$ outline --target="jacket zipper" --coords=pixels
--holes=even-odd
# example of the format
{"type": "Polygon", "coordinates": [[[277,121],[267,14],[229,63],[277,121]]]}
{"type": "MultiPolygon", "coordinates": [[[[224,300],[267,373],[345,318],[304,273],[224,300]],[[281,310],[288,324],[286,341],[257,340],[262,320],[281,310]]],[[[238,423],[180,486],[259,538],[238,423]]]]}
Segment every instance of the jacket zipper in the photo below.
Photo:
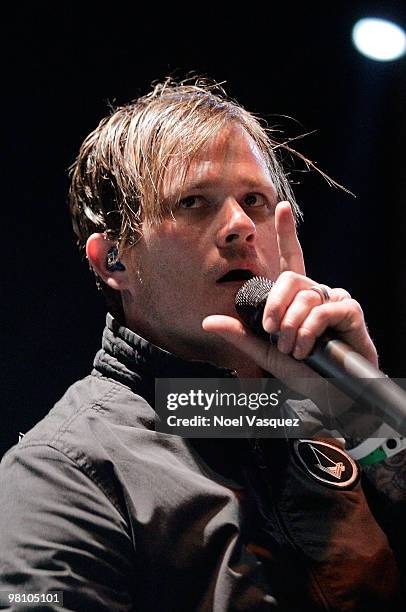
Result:
{"type": "Polygon", "coordinates": [[[264,472],[268,471],[269,469],[261,448],[257,446],[252,452],[257,469],[266,492],[266,500],[264,505],[262,500],[255,495],[258,510],[262,517],[266,526],[269,521],[264,510],[269,509],[279,531],[285,540],[296,553],[301,562],[305,567],[311,581],[314,593],[318,596],[319,602],[324,608],[326,612],[331,612],[331,608],[322,590],[312,569],[307,566],[304,559],[304,554],[302,550],[296,543],[291,536],[272,494],[272,487],[271,480],[265,477],[264,472]]]}

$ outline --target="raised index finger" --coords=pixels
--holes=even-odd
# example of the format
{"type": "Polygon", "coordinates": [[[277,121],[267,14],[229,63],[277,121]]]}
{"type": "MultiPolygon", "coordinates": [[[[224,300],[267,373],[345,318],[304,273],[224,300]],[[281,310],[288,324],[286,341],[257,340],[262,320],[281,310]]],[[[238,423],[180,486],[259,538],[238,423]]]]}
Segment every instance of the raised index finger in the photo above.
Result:
{"type": "Polygon", "coordinates": [[[305,268],[303,254],[296,232],[295,222],[291,206],[289,202],[285,201],[278,203],[275,212],[275,222],[276,232],[279,254],[279,273],[289,270],[305,276],[305,268]]]}

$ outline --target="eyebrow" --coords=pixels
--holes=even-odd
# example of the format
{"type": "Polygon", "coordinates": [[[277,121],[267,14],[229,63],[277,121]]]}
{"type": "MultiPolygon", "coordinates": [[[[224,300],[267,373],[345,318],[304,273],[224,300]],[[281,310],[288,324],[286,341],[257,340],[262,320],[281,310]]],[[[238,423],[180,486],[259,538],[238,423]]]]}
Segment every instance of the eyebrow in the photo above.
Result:
{"type": "MultiPolygon", "coordinates": [[[[262,189],[271,190],[276,193],[276,188],[271,179],[269,179],[269,182],[258,181],[254,179],[242,178],[240,183],[250,189],[262,189]]],[[[204,180],[202,181],[194,181],[186,182],[181,188],[182,192],[186,191],[202,190],[210,188],[216,185],[217,181],[209,180],[204,180]]]]}

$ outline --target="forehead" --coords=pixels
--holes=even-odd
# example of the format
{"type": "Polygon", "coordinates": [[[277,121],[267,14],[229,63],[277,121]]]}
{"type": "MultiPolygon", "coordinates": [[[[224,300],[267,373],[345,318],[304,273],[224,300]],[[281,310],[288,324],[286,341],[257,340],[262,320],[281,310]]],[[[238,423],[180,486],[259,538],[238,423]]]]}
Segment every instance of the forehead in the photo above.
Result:
{"type": "Polygon", "coordinates": [[[211,186],[229,181],[242,183],[253,188],[263,186],[269,189],[275,189],[265,158],[250,135],[240,125],[233,125],[222,129],[207,142],[192,159],[183,175],[169,166],[164,181],[164,191],[165,195],[173,194],[182,190],[211,186]]]}

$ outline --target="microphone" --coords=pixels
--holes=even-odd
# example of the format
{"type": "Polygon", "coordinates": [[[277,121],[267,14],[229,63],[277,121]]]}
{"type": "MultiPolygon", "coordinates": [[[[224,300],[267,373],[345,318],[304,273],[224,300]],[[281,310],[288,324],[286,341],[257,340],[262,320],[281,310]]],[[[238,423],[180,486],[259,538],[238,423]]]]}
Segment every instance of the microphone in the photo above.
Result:
{"type": "MultiPolygon", "coordinates": [[[[401,435],[406,435],[406,392],[378,369],[373,366],[368,360],[356,352],[347,344],[334,336],[332,331],[326,331],[316,342],[312,351],[307,358],[303,360],[307,365],[324,378],[328,378],[335,385],[352,399],[364,402],[375,409],[381,418],[401,435]]],[[[262,321],[265,304],[274,282],[264,277],[253,277],[242,286],[236,294],[235,303],[236,310],[242,320],[256,335],[269,339],[275,344],[280,334],[269,335],[262,327],[262,321]]]]}

